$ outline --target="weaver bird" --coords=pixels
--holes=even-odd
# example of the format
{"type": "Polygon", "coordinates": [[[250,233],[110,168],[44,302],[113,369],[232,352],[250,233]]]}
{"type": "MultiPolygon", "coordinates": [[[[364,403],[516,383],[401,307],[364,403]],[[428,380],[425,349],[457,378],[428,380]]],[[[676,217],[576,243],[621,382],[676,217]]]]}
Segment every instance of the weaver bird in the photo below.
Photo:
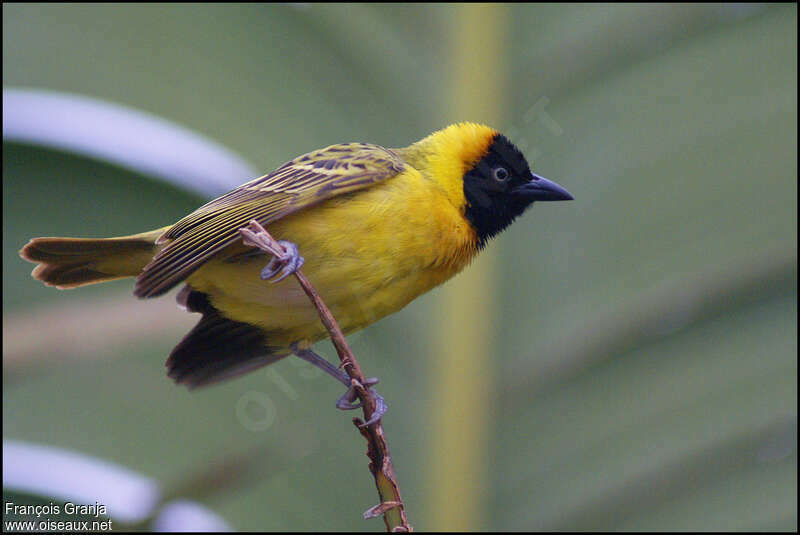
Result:
{"type": "MultiPolygon", "coordinates": [[[[345,333],[352,333],[406,306],[410,301],[454,276],[468,264],[490,240],[536,201],[571,200],[572,196],[560,186],[531,172],[525,157],[506,137],[488,126],[464,122],[444,128],[407,147],[393,150],[362,142],[334,145],[302,155],[206,204],[170,226],[130,236],[102,239],[35,237],[19,252],[23,259],[39,263],[31,275],[46,284],[64,289],[126,277],[136,277],[134,295],[140,298],[158,297],[183,282],[176,299],[186,310],[203,314],[199,322],[172,351],[166,363],[169,377],[192,388],[225,379],[274,362],[293,353],[314,362],[309,345],[328,336],[317,313],[294,278],[267,285],[260,276],[284,278],[304,262],[303,271],[326,302],[345,333]],[[244,245],[239,230],[255,219],[285,244],[288,254],[263,269],[267,257],[263,251],[244,245]]],[[[340,399],[340,408],[350,408],[340,399]]]]}

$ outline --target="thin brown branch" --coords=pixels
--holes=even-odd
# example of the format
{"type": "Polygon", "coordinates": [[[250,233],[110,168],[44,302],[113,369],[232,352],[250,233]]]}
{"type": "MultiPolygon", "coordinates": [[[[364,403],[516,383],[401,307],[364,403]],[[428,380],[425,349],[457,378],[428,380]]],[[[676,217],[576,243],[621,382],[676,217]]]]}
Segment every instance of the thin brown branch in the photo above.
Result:
{"type": "MultiPolygon", "coordinates": [[[[388,531],[407,532],[413,530],[408,522],[398,483],[396,478],[387,441],[380,419],[366,427],[363,421],[370,421],[376,410],[376,402],[365,387],[365,377],[357,360],[350,349],[343,333],[330,310],[304,274],[298,269],[294,274],[298,282],[317,310],[321,320],[329,333],[343,367],[350,378],[363,408],[364,420],[354,417],[353,422],[367,441],[368,446],[367,455],[370,460],[369,468],[374,478],[381,502],[364,513],[364,518],[373,518],[382,514],[388,531]]],[[[252,220],[247,228],[240,229],[245,245],[255,246],[274,255],[281,255],[285,250],[257,221],[252,220]]]]}

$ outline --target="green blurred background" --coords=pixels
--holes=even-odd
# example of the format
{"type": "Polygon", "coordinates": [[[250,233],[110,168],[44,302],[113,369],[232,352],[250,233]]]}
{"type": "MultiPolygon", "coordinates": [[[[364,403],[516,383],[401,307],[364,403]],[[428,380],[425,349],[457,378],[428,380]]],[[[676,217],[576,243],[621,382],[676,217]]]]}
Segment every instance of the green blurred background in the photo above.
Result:
{"type": "MultiPolygon", "coordinates": [[[[303,152],[337,142],[362,141],[401,147],[455,120],[478,120],[496,125],[524,149],[537,172],[567,187],[576,201],[538,205],[489,246],[481,259],[458,278],[350,339],[367,375],[378,375],[390,409],[384,421],[411,523],[418,529],[549,530],[797,530],[797,11],[796,5],[188,5],[3,5],[3,86],[54,89],[127,105],[179,123],[231,148],[264,173],[303,152]]],[[[112,461],[157,479],[173,494],[200,499],[238,530],[381,530],[380,520],[362,521],[359,514],[378,499],[366,466],[363,440],[333,404],[341,388],[291,360],[211,389],[190,393],[166,379],[162,362],[196,317],[179,312],[170,298],[137,304],[126,281],[62,293],[35,282],[17,252],[29,237],[44,235],[106,236],[132,233],[172,223],[206,199],[105,162],[29,145],[3,142],[3,437],[65,447],[112,461]],[[272,421],[264,430],[245,423],[259,418],[272,421]]],[[[327,342],[318,349],[334,359],[327,342]]]]}

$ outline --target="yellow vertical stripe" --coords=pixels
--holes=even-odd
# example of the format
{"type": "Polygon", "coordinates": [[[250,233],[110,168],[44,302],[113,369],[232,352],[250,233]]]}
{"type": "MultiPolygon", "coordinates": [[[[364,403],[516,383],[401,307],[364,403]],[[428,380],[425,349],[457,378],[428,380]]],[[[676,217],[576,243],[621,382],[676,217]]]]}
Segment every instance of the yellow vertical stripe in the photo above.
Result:
{"type": "MultiPolygon", "coordinates": [[[[433,349],[432,406],[433,431],[427,470],[429,499],[423,529],[439,531],[486,529],[486,501],[489,490],[488,472],[490,460],[488,447],[493,400],[492,390],[494,379],[490,360],[497,358],[492,349],[493,323],[496,313],[494,278],[495,263],[491,243],[472,265],[445,286],[440,293],[439,321],[435,323],[438,338],[433,349]]],[[[445,90],[449,103],[446,122],[477,121],[497,126],[504,112],[507,76],[505,42],[508,19],[506,6],[469,4],[453,8],[449,38],[449,82],[445,90]]]]}

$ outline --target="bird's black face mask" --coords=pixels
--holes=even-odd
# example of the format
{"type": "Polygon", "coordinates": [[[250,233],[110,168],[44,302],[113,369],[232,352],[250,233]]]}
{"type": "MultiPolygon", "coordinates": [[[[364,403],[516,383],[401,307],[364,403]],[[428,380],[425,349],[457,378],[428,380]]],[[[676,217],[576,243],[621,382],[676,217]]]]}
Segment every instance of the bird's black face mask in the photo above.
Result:
{"type": "Polygon", "coordinates": [[[518,216],[535,201],[549,201],[572,200],[572,196],[560,185],[532,173],[526,160],[522,154],[505,136],[498,134],[494,139],[486,155],[480,160],[464,175],[464,192],[467,203],[465,215],[477,232],[480,246],[484,246],[487,240],[502,231],[518,216]]]}

